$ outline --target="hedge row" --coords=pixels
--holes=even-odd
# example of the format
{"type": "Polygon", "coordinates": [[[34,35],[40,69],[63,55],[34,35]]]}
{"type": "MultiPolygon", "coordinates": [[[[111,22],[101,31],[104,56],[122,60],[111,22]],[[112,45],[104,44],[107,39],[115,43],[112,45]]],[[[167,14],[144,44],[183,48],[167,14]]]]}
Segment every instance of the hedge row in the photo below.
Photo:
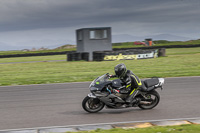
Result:
{"type": "Polygon", "coordinates": [[[61,55],[71,53],[76,51],[65,51],[63,52],[54,52],[40,53],[33,53],[19,54],[4,55],[0,55],[0,58],[5,58],[18,57],[22,57],[37,56],[41,56],[56,55],[61,55]]]}
{"type": "MultiPolygon", "coordinates": [[[[55,55],[59,55],[71,53],[76,51],[65,51],[63,52],[54,52],[38,53],[31,53],[21,54],[5,55],[0,55],[0,58],[4,58],[17,57],[21,57],[36,56],[40,56],[55,55]]],[[[129,48],[114,48],[113,51],[125,50],[136,49],[152,49],[167,48],[185,48],[196,47],[200,47],[200,44],[191,44],[189,45],[176,45],[160,46],[145,47],[129,48]]]]}
{"type": "Polygon", "coordinates": [[[173,45],[159,46],[144,47],[129,48],[114,48],[113,50],[115,51],[122,50],[137,49],[152,49],[167,48],[189,48],[196,47],[200,47],[200,44],[191,44],[187,45],[173,45]]]}

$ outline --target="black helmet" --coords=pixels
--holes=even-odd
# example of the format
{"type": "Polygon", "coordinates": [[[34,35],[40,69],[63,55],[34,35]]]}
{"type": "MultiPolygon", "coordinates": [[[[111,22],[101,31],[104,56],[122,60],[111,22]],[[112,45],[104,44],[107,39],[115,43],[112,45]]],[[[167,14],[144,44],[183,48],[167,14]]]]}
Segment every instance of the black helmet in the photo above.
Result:
{"type": "Polygon", "coordinates": [[[115,69],[115,73],[117,77],[122,78],[124,77],[127,71],[125,64],[121,63],[121,64],[116,65],[114,69],[115,69]]]}

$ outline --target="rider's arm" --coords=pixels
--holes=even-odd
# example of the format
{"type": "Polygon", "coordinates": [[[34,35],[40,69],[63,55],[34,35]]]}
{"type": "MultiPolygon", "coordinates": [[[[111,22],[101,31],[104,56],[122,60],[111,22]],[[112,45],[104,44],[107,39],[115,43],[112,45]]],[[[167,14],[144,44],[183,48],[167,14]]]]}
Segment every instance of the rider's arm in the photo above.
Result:
{"type": "Polygon", "coordinates": [[[135,75],[131,70],[127,70],[127,75],[133,78],[131,79],[133,84],[134,84],[134,87],[137,88],[142,86],[141,80],[138,78],[139,77],[135,75]]]}

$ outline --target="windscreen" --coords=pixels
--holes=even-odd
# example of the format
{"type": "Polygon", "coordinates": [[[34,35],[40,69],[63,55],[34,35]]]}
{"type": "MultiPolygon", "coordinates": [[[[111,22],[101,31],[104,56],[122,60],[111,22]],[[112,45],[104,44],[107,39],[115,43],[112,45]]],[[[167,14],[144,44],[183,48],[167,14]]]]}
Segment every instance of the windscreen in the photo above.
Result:
{"type": "Polygon", "coordinates": [[[108,79],[107,75],[105,74],[96,79],[96,83],[94,84],[99,85],[105,83],[108,79]]]}
{"type": "MultiPolygon", "coordinates": [[[[99,89],[100,91],[104,86],[105,88],[105,85],[109,83],[108,78],[109,77],[105,74],[99,77],[95,80],[92,82],[90,87],[95,87],[99,89]]],[[[110,80],[110,82],[111,82],[111,81],[110,80]]]]}

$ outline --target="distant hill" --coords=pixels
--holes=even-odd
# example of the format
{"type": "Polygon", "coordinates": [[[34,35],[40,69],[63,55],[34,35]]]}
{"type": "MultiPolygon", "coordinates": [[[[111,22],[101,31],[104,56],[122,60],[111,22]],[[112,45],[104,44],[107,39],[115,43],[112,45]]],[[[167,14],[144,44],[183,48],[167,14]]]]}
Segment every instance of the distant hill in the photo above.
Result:
{"type": "MultiPolygon", "coordinates": [[[[19,43],[21,45],[14,45],[16,46],[9,44],[5,44],[7,43],[0,42],[0,51],[20,50],[26,49],[30,49],[34,48],[38,49],[42,47],[44,47],[50,49],[55,49],[59,47],[61,47],[66,43],[60,43],[62,42],[66,42],[72,46],[67,46],[64,48],[70,48],[76,46],[70,44],[75,44],[75,41],[65,40],[53,40],[49,39],[51,40],[40,40],[34,41],[36,40],[31,41],[31,43],[27,42],[23,42],[19,43]],[[38,44],[42,44],[43,42],[48,43],[48,45],[44,46],[38,44]],[[31,45],[26,45],[28,44],[33,44],[31,45]],[[33,45],[34,44],[36,45],[33,45]]],[[[129,42],[139,41],[143,41],[147,38],[152,38],[155,42],[155,40],[159,40],[176,41],[183,41],[194,40],[194,38],[185,37],[168,34],[151,35],[147,36],[142,36],[144,37],[139,36],[135,36],[127,34],[121,34],[117,35],[112,35],[112,43],[129,42]]]]}
{"type": "Polygon", "coordinates": [[[113,43],[122,42],[130,42],[139,41],[143,41],[147,38],[152,38],[154,40],[161,40],[176,41],[182,41],[193,40],[194,38],[185,37],[179,36],[168,34],[166,34],[152,35],[140,37],[138,36],[134,36],[126,34],[122,34],[118,35],[113,35],[112,37],[112,41],[113,43]]]}
{"type": "Polygon", "coordinates": [[[139,41],[143,41],[145,37],[139,37],[126,34],[120,34],[118,35],[112,35],[112,41],[113,43],[124,42],[130,42],[139,41]]]}
{"type": "Polygon", "coordinates": [[[69,49],[76,48],[76,45],[66,44],[67,45],[63,45],[56,48],[54,49],[69,49]]]}
{"type": "Polygon", "coordinates": [[[161,40],[176,41],[185,41],[192,40],[195,38],[191,38],[179,36],[168,34],[158,34],[160,35],[149,36],[149,38],[152,38],[154,40],[161,40]]]}

